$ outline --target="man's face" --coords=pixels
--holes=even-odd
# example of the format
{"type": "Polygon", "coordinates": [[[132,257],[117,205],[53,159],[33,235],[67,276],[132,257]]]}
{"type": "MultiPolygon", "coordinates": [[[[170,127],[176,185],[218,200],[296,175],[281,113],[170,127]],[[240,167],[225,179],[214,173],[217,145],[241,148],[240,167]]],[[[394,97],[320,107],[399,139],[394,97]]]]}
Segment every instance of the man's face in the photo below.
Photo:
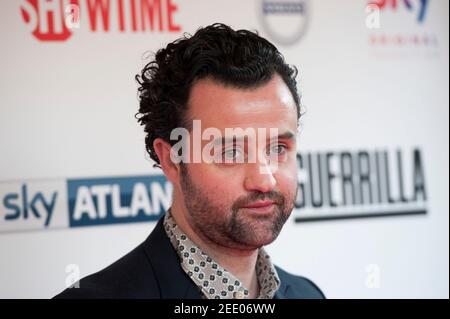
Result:
{"type": "MultiPolygon", "coordinates": [[[[217,128],[225,138],[225,128],[238,128],[255,130],[257,143],[245,139],[243,144],[237,145],[232,141],[219,144],[221,159],[237,159],[234,163],[206,162],[182,164],[180,186],[187,212],[186,220],[198,236],[225,247],[245,250],[258,248],[275,240],[293,208],[297,189],[296,147],[297,117],[296,105],[288,88],[280,76],[275,75],[268,83],[259,87],[245,90],[229,87],[209,79],[200,80],[193,85],[189,101],[189,114],[191,119],[200,120],[202,132],[207,128],[217,128]],[[267,208],[253,209],[245,207],[255,203],[269,200],[274,201],[273,205],[267,208]],[[270,128],[279,130],[277,136],[292,132],[291,138],[270,139],[270,128]],[[247,158],[250,153],[256,155],[251,162],[247,160],[242,163],[237,162],[239,158],[247,158]],[[258,129],[264,129],[267,136],[263,136],[258,129]]],[[[201,142],[202,147],[211,142],[212,138],[201,142]]],[[[194,138],[191,133],[191,153],[194,138]]]]}

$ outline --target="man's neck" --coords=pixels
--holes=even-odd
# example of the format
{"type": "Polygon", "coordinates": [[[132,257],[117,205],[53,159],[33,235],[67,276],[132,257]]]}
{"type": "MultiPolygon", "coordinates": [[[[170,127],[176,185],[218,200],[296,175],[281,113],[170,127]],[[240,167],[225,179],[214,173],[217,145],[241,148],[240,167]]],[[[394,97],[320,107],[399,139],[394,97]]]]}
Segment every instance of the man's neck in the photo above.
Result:
{"type": "Polygon", "coordinates": [[[178,210],[179,208],[172,204],[171,210],[172,216],[175,220],[178,226],[189,238],[191,240],[210,257],[215,260],[218,264],[231,273],[242,282],[243,286],[249,290],[249,298],[257,298],[259,294],[259,284],[255,269],[258,256],[258,249],[248,250],[233,249],[219,245],[211,241],[196,234],[189,225],[183,213],[178,210]]]}

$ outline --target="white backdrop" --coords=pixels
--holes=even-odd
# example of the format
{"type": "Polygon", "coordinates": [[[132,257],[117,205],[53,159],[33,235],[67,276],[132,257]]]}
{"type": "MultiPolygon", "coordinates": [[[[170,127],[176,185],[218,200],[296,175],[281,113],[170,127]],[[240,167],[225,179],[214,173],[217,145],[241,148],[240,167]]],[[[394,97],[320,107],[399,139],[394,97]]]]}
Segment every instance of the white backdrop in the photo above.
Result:
{"type": "MultiPolygon", "coordinates": [[[[129,16],[132,1],[110,1],[110,28],[106,32],[100,25],[93,31],[87,8],[89,1],[79,0],[80,28],[71,29],[71,35],[63,41],[33,36],[37,21],[45,34],[45,14],[40,19],[32,4],[43,11],[44,1],[8,1],[0,1],[0,71],[0,298],[48,298],[63,290],[67,282],[77,275],[76,264],[82,277],[99,270],[119,258],[146,238],[156,223],[147,222],[72,228],[67,227],[67,210],[59,201],[55,207],[59,220],[54,228],[46,228],[31,217],[26,220],[8,221],[7,194],[18,191],[21,185],[37,183],[40,190],[45,193],[46,183],[62,183],[69,178],[95,178],[160,174],[146,158],[142,130],[134,118],[138,103],[134,77],[147,61],[142,59],[144,52],[156,50],[186,32],[193,33],[199,27],[215,22],[224,22],[236,28],[255,29],[278,45],[288,62],[299,67],[299,86],[307,112],[304,117],[298,146],[300,152],[400,150],[408,157],[412,148],[420,148],[426,187],[426,214],[378,218],[331,220],[295,224],[294,219],[302,216],[302,209],[296,210],[280,236],[268,249],[277,264],[291,272],[309,277],[318,284],[329,298],[448,298],[449,294],[449,144],[448,1],[430,0],[420,17],[421,1],[397,1],[396,7],[388,0],[379,12],[366,11],[368,1],[358,0],[289,1],[302,4],[302,11],[275,18],[263,14],[260,0],[182,0],[162,1],[162,29],[150,31],[134,31],[129,16]],[[299,27],[298,38],[289,45],[282,45],[282,36],[299,27]],[[181,31],[169,31],[167,4],[175,5],[172,14],[172,28],[179,26],[181,31]],[[124,7],[124,31],[120,30],[117,7],[121,2],[124,7]]],[[[59,1],[50,1],[49,11],[59,7],[59,1]]],[[[305,214],[314,215],[314,209],[304,207],[305,214]]]]}

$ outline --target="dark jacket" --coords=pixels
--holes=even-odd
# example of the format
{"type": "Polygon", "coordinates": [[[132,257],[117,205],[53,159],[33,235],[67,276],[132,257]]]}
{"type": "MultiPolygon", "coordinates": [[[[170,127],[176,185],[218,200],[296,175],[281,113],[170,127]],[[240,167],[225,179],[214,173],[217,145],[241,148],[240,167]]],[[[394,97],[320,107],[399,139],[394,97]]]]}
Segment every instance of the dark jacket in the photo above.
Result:
{"type": "MultiPolygon", "coordinates": [[[[182,269],[177,254],[163,228],[163,218],[161,218],[152,232],[144,242],[126,255],[106,268],[82,279],[79,283],[79,288],[68,288],[54,298],[152,298],[197,299],[202,297],[200,290],[182,269]]],[[[308,298],[321,299],[325,297],[318,287],[308,279],[290,274],[276,266],[281,283],[280,287],[274,298],[308,298]]]]}

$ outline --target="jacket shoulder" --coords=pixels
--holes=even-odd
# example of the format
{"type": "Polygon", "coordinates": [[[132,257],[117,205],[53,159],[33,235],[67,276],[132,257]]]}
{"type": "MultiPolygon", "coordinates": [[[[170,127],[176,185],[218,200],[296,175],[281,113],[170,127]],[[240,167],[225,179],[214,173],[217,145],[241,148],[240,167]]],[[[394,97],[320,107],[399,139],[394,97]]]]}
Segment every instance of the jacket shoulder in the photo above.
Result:
{"type": "Polygon", "coordinates": [[[281,282],[281,286],[280,289],[285,290],[284,292],[285,298],[296,299],[324,299],[326,298],[324,294],[318,286],[312,281],[306,277],[294,275],[288,272],[277,266],[276,265],[276,269],[281,282]]]}
{"type": "Polygon", "coordinates": [[[142,244],[106,268],[98,272],[81,279],[73,288],[68,288],[53,298],[57,299],[80,299],[103,298],[159,298],[159,292],[158,285],[149,260],[145,252],[142,244]]]}

